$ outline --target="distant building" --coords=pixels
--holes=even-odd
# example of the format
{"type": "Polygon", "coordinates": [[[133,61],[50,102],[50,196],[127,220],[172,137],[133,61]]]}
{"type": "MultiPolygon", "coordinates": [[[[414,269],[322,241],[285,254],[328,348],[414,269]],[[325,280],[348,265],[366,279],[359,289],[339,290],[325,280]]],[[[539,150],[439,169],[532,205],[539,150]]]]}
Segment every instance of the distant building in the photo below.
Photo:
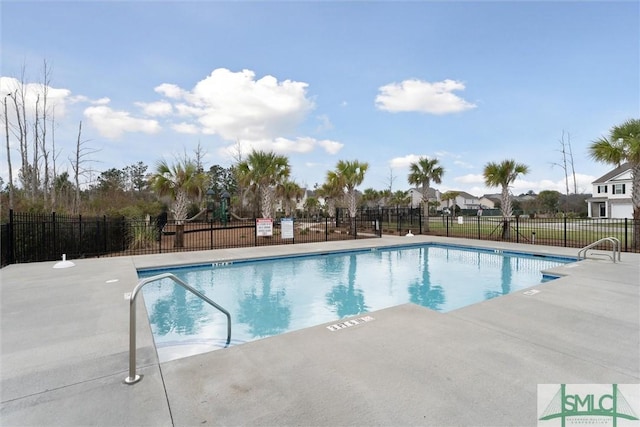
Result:
{"type": "Polygon", "coordinates": [[[477,210],[481,208],[485,209],[486,208],[493,207],[493,204],[490,206],[486,204],[483,204],[481,199],[466,192],[462,191],[457,191],[458,194],[454,200],[446,201],[441,201],[440,206],[441,209],[445,209],[450,208],[456,205],[461,209],[466,210],[477,210]]]}
{"type": "MultiPolygon", "coordinates": [[[[492,198],[490,198],[486,196],[482,196],[479,200],[480,200],[480,204],[483,210],[484,209],[494,209],[496,204],[496,200],[492,198]]],[[[499,202],[499,198],[497,201],[499,202]]]]}
{"type": "MultiPolygon", "coordinates": [[[[417,208],[421,206],[422,200],[422,193],[421,189],[417,188],[412,188],[408,190],[410,197],[410,208],[417,208]]],[[[441,198],[441,193],[437,190],[433,188],[428,188],[428,199],[430,203],[435,201],[440,202],[441,198]]]]}
{"type": "Polygon", "coordinates": [[[625,163],[609,172],[596,180],[592,183],[593,187],[592,197],[587,199],[588,209],[588,216],[592,218],[633,218],[633,207],[631,199],[632,184],[631,167],[629,163],[625,163]]]}

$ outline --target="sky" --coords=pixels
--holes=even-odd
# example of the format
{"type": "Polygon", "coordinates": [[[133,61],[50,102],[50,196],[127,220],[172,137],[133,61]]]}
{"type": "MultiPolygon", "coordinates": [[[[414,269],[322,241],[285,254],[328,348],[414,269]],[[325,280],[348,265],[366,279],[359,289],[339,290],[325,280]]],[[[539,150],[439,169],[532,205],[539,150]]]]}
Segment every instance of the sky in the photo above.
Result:
{"type": "MultiPolygon", "coordinates": [[[[587,152],[590,143],[627,119],[640,117],[640,3],[636,1],[494,1],[348,1],[175,1],[4,1],[0,4],[1,22],[0,96],[4,97],[24,81],[32,106],[43,81],[43,63],[49,67],[49,103],[55,115],[54,130],[58,171],[72,171],[69,159],[74,155],[80,121],[88,168],[97,171],[86,179],[95,179],[99,172],[143,162],[152,170],[160,159],[172,162],[202,147],[204,166],[229,166],[255,148],[288,156],[293,181],[306,188],[322,183],[339,160],[357,160],[370,165],[360,188],[407,190],[409,165],[421,157],[436,158],[444,170],[441,184],[431,183],[439,191],[464,191],[476,196],[501,191],[484,185],[483,170],[487,163],[513,159],[528,166],[530,172],[516,180],[511,191],[515,194],[553,190],[566,193],[565,169],[570,176],[570,193],[574,189],[570,156],[564,169],[562,147],[571,148],[578,193],[591,193],[591,183],[613,167],[593,161],[587,152]]],[[[17,141],[11,137],[11,158],[15,176],[20,165],[17,141]]],[[[7,154],[4,146],[0,158],[0,176],[8,182],[7,154]]]]}

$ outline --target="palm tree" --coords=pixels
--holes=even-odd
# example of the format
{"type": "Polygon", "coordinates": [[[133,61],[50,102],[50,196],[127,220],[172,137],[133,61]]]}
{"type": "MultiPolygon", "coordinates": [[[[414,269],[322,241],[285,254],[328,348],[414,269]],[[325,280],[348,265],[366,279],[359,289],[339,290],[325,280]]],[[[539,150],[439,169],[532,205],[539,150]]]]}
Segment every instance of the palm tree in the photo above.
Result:
{"type": "Polygon", "coordinates": [[[455,203],[454,203],[453,210],[451,208],[450,203],[452,200],[455,202],[456,198],[460,195],[460,192],[456,191],[447,191],[441,195],[441,200],[443,201],[447,201],[447,207],[450,211],[450,213],[453,217],[453,211],[454,209],[455,211],[455,203]]]}
{"type": "Polygon", "coordinates": [[[291,304],[287,298],[286,291],[284,288],[279,288],[273,289],[273,275],[274,277],[273,265],[269,264],[260,269],[260,273],[261,277],[255,279],[255,283],[262,283],[262,287],[259,293],[254,285],[250,292],[245,292],[245,297],[240,301],[239,305],[238,320],[248,325],[247,332],[254,337],[265,337],[275,335],[281,333],[290,327],[291,315],[291,304]]]}
{"type": "Polygon", "coordinates": [[[298,200],[304,196],[305,190],[296,183],[292,181],[287,180],[277,186],[276,191],[276,195],[282,199],[282,203],[285,214],[285,216],[290,217],[292,216],[292,207],[296,205],[298,200]]]}
{"type": "Polygon", "coordinates": [[[363,207],[372,207],[376,206],[381,198],[380,192],[372,188],[368,188],[363,191],[361,200],[363,207]]]}
{"type": "Polygon", "coordinates": [[[290,176],[290,165],[287,157],[278,155],[273,152],[267,152],[254,150],[247,156],[246,160],[240,162],[237,167],[241,185],[252,188],[259,198],[261,203],[261,215],[265,218],[271,218],[274,200],[275,190],[276,186],[285,181],[290,176]]]}
{"type": "Polygon", "coordinates": [[[389,199],[389,204],[393,206],[408,207],[411,202],[411,197],[408,191],[398,190],[392,194],[389,199]]]}
{"type": "Polygon", "coordinates": [[[355,289],[355,283],[357,264],[357,259],[355,255],[349,256],[349,264],[347,285],[340,283],[332,287],[330,291],[326,295],[326,300],[329,305],[335,306],[337,315],[341,318],[366,312],[369,308],[365,303],[364,292],[360,289],[355,289]]]}
{"type": "Polygon", "coordinates": [[[603,137],[593,142],[589,147],[589,151],[592,158],[598,161],[618,166],[625,162],[630,163],[632,181],[631,198],[633,209],[634,229],[633,236],[634,248],[640,248],[640,119],[629,119],[620,125],[612,127],[608,138],[603,137]]]}
{"type": "Polygon", "coordinates": [[[304,206],[303,206],[307,214],[307,216],[310,216],[315,218],[317,211],[320,206],[320,202],[319,201],[316,197],[310,196],[305,201],[304,206]]]}
{"type": "Polygon", "coordinates": [[[368,168],[368,163],[362,163],[357,160],[351,161],[345,161],[341,160],[337,163],[335,170],[327,172],[327,182],[331,183],[344,191],[344,196],[351,220],[351,235],[356,235],[355,219],[357,212],[357,198],[356,187],[362,183],[366,172],[368,168]]]}
{"type": "Polygon", "coordinates": [[[150,187],[161,196],[169,196],[174,200],[170,209],[176,221],[176,231],[174,245],[176,247],[184,247],[184,222],[187,218],[188,208],[190,198],[197,196],[201,191],[200,187],[204,181],[195,164],[191,160],[185,159],[170,165],[164,160],[159,161],[156,166],[156,172],[150,179],[150,187]]]}
{"type": "Polygon", "coordinates": [[[429,233],[429,210],[428,193],[431,181],[437,184],[440,184],[444,170],[439,164],[438,159],[429,159],[426,157],[420,157],[417,162],[410,164],[410,172],[408,176],[408,183],[412,185],[421,185],[422,201],[424,212],[424,219],[425,231],[429,233]]]}
{"type": "Polygon", "coordinates": [[[385,189],[378,192],[379,196],[378,205],[381,206],[388,206],[393,196],[393,192],[389,189],[385,189]]]}
{"type": "Polygon", "coordinates": [[[332,218],[334,217],[336,210],[336,204],[339,199],[343,196],[343,191],[341,187],[339,182],[335,181],[327,180],[316,192],[319,196],[324,198],[326,209],[329,217],[332,218]]]}
{"type": "Polygon", "coordinates": [[[501,187],[501,208],[503,223],[502,238],[506,240],[510,238],[510,228],[509,219],[512,215],[512,206],[509,191],[509,186],[516,180],[519,175],[529,173],[529,168],[524,164],[518,163],[514,160],[505,160],[500,163],[491,162],[486,164],[483,172],[485,183],[488,187],[501,187]]]}
{"type": "Polygon", "coordinates": [[[428,248],[422,248],[419,255],[422,261],[419,267],[422,271],[422,280],[416,280],[409,284],[408,289],[410,297],[410,301],[415,304],[432,309],[433,310],[440,311],[442,305],[446,302],[445,293],[443,287],[439,285],[431,283],[432,279],[430,275],[428,248]]]}

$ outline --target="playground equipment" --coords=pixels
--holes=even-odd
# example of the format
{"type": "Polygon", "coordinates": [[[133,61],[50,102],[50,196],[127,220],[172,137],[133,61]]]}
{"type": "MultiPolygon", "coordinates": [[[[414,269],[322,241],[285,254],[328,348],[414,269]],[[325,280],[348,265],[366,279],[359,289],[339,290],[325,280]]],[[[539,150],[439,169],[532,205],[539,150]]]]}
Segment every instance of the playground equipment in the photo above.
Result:
{"type": "Polygon", "coordinates": [[[211,215],[210,218],[211,221],[220,221],[225,227],[230,220],[229,214],[230,198],[229,194],[226,190],[222,192],[218,201],[216,203],[215,197],[215,193],[213,189],[209,189],[206,193],[207,207],[207,216],[211,215]]]}

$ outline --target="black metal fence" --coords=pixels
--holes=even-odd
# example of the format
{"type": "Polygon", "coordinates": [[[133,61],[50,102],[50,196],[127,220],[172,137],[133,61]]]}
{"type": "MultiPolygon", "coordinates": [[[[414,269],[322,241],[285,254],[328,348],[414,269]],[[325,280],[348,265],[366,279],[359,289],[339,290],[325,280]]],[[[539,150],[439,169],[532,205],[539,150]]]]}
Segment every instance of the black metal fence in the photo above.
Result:
{"type": "Polygon", "coordinates": [[[258,219],[234,220],[223,223],[218,221],[186,222],[178,225],[175,221],[159,222],[154,217],[143,220],[129,219],[122,217],[88,217],[50,214],[17,213],[10,211],[9,222],[1,225],[1,266],[17,263],[60,260],[64,253],[68,259],[127,255],[153,254],[171,252],[272,245],[320,242],[378,237],[382,234],[378,222],[357,218],[352,222],[341,217],[286,221],[287,220],[265,221],[258,219]]]}
{"type": "Polygon", "coordinates": [[[441,215],[428,217],[428,230],[420,209],[400,208],[381,208],[363,210],[358,218],[368,218],[377,215],[381,220],[381,229],[383,234],[405,235],[410,231],[414,234],[423,234],[484,240],[506,241],[516,243],[582,248],[605,237],[615,237],[620,241],[622,252],[640,252],[640,246],[634,243],[634,227],[640,230],[640,223],[629,218],[618,219],[560,218],[531,218],[527,216],[516,216],[506,222],[499,216],[455,216],[441,215]]]}
{"type": "Polygon", "coordinates": [[[530,244],[581,248],[605,237],[614,237],[621,241],[621,251],[640,253],[640,247],[634,243],[634,219],[591,219],[514,217],[505,224],[501,217],[471,216],[430,216],[427,227],[420,209],[394,208],[360,209],[354,220],[350,218],[346,209],[337,209],[335,218],[297,219],[292,224],[284,220],[272,221],[269,236],[261,219],[234,220],[224,223],[217,221],[189,222],[180,225],[171,220],[159,228],[155,218],[136,220],[126,218],[69,216],[50,214],[9,213],[9,222],[0,226],[1,266],[16,263],[60,260],[63,253],[70,259],[126,255],[152,254],[170,252],[258,246],[319,242],[376,237],[383,234],[403,236],[408,233],[530,244]]]}

